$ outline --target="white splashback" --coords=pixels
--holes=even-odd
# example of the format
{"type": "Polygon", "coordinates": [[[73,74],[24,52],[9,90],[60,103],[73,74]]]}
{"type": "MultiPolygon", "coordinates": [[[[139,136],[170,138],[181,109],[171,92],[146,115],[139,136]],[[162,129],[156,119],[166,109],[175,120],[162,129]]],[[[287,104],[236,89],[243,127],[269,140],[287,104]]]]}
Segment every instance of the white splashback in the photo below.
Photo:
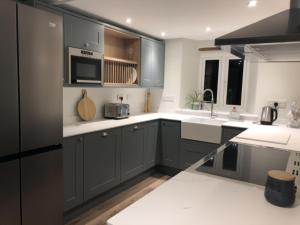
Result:
{"type": "MultiPolygon", "coordinates": [[[[97,114],[95,120],[99,120],[103,119],[103,107],[105,103],[112,102],[117,102],[117,94],[123,94],[125,98],[123,102],[130,104],[130,109],[131,115],[134,115],[143,113],[146,94],[147,89],[145,88],[90,88],[68,87],[63,88],[63,114],[64,124],[71,124],[80,121],[77,111],[77,104],[81,97],[81,90],[86,89],[90,98],[95,102],[97,114]]],[[[153,98],[152,103],[152,111],[157,112],[162,92],[162,89],[156,88],[158,89],[151,89],[152,94],[153,98]]]]}

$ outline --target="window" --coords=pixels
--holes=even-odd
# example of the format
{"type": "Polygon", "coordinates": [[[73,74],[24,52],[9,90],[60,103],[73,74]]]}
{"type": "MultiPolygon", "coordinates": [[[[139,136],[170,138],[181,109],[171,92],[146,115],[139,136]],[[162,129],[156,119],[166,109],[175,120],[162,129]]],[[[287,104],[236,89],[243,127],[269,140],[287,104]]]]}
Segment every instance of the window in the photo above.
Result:
{"type": "MultiPolygon", "coordinates": [[[[214,97],[214,103],[218,102],[217,101],[218,87],[219,69],[219,60],[206,60],[205,67],[204,90],[205,89],[210,89],[213,91],[214,97]]],[[[211,95],[209,92],[206,92],[204,96],[203,95],[204,101],[210,101],[211,99],[211,95]]]]}
{"type": "Polygon", "coordinates": [[[239,59],[231,59],[229,60],[228,71],[227,92],[226,103],[228,105],[241,105],[242,95],[243,75],[244,61],[239,59]]]}
{"type": "MultiPolygon", "coordinates": [[[[210,56],[201,58],[202,63],[201,78],[202,87],[201,85],[202,92],[205,89],[211,89],[214,94],[214,103],[218,106],[227,108],[232,106],[243,107],[243,98],[244,90],[243,86],[245,82],[244,67],[244,62],[243,60],[233,56],[225,55],[221,53],[210,56]]],[[[209,91],[204,96],[204,101],[210,101],[211,97],[209,91]]]]}

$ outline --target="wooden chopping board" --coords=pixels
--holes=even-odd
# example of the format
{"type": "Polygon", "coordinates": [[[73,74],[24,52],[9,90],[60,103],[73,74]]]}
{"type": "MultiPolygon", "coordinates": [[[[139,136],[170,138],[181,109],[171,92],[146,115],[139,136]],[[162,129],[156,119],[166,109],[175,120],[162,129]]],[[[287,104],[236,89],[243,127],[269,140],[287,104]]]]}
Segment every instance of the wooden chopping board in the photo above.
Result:
{"type": "Polygon", "coordinates": [[[87,96],[87,92],[84,88],[82,91],[82,99],[78,102],[77,109],[78,112],[81,119],[85,121],[90,121],[94,119],[96,115],[96,108],[95,103],[87,96]]]}

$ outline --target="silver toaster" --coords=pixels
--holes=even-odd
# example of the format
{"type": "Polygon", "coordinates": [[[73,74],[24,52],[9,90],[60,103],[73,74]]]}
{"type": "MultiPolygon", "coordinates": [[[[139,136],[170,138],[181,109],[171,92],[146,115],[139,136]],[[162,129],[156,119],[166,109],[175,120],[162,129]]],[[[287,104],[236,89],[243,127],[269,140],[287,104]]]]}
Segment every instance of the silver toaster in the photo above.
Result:
{"type": "Polygon", "coordinates": [[[106,103],[104,106],[104,117],[107,118],[119,119],[128,118],[130,114],[129,108],[129,104],[113,103],[106,103]]]}

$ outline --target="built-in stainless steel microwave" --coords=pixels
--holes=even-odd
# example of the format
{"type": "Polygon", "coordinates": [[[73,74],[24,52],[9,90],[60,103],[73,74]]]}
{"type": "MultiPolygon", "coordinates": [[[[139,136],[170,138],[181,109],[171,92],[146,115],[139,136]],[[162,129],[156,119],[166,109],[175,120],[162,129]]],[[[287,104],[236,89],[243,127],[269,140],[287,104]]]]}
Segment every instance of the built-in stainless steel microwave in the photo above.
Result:
{"type": "Polygon", "coordinates": [[[102,53],[90,51],[82,49],[72,48],[70,46],[68,50],[69,54],[69,83],[72,84],[101,84],[102,77],[103,61],[103,55],[102,53]]]}

